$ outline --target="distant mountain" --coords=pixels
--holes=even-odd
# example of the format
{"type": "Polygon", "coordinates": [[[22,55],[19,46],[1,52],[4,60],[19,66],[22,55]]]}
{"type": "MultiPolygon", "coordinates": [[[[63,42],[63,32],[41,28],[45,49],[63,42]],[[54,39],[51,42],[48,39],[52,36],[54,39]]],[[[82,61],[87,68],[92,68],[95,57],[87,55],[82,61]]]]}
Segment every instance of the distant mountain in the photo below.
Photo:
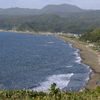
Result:
{"type": "Polygon", "coordinates": [[[0,15],[34,15],[45,14],[49,13],[47,14],[58,12],[81,12],[86,11],[76,6],[67,4],[62,4],[60,5],[48,5],[41,9],[35,9],[21,8],[16,8],[18,7],[14,8],[2,9],[0,9],[0,15]]]}
{"type": "Polygon", "coordinates": [[[24,17],[31,15],[36,15],[51,14],[55,14],[61,17],[65,18],[72,17],[72,16],[78,18],[88,18],[93,17],[100,18],[100,10],[85,10],[78,7],[74,5],[64,4],[60,4],[62,5],[48,5],[44,7],[41,9],[36,9],[22,8],[17,8],[19,7],[14,8],[2,9],[0,7],[0,18],[17,18],[22,17],[26,16],[24,17]],[[7,16],[2,16],[5,15],[7,16]]]}
{"type": "Polygon", "coordinates": [[[0,29],[4,29],[8,30],[15,29],[17,27],[18,30],[27,31],[25,30],[34,31],[41,31],[58,32],[62,32],[62,31],[66,33],[70,32],[73,33],[82,34],[88,30],[90,29],[94,29],[98,27],[100,27],[100,10],[85,10],[73,5],[66,4],[62,4],[60,5],[48,5],[44,7],[41,9],[37,9],[19,8],[14,8],[4,9],[0,9],[0,29]]]}
{"type": "Polygon", "coordinates": [[[41,9],[41,10],[43,13],[47,13],[50,12],[48,13],[61,12],[81,12],[86,11],[76,6],[67,4],[62,4],[60,5],[48,5],[41,9]]]}
{"type": "Polygon", "coordinates": [[[37,14],[39,10],[37,9],[33,9],[23,8],[19,8],[15,7],[17,8],[12,8],[4,9],[0,9],[0,15],[30,15],[37,14]]]}

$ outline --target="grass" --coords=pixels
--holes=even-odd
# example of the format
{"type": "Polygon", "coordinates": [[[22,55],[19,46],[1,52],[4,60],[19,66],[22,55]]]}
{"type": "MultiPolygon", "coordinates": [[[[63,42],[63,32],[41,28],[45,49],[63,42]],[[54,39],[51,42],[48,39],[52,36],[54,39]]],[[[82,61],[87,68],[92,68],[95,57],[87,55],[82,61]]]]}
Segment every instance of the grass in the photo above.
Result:
{"type": "Polygon", "coordinates": [[[100,100],[100,86],[97,86],[96,89],[92,90],[90,90],[86,88],[83,89],[83,91],[73,92],[65,91],[61,92],[58,87],[56,90],[55,86],[56,88],[56,84],[54,83],[50,86],[52,87],[48,90],[51,92],[48,93],[40,91],[40,92],[25,90],[26,89],[14,90],[16,91],[12,90],[12,91],[10,90],[6,91],[2,91],[0,94],[0,100],[100,100]]]}
{"type": "Polygon", "coordinates": [[[93,50],[98,50],[100,48],[98,47],[89,47],[93,50]]]}

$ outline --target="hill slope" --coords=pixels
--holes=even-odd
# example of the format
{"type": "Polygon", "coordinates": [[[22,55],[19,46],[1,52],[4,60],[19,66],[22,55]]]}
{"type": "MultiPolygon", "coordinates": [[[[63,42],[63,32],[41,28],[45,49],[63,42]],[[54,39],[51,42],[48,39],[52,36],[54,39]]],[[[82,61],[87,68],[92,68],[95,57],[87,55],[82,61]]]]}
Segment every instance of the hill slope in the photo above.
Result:
{"type": "Polygon", "coordinates": [[[86,42],[87,40],[91,42],[96,42],[100,43],[100,27],[98,28],[97,28],[93,30],[94,29],[90,30],[89,30],[79,38],[79,40],[84,41],[86,42]]]}

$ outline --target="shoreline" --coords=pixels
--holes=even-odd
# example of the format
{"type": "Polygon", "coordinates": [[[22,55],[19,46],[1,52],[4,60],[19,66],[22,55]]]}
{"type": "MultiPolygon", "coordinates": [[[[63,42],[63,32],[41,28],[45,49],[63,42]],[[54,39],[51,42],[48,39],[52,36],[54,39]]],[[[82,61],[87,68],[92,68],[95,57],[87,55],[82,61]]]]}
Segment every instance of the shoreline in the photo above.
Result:
{"type": "MultiPolygon", "coordinates": [[[[79,52],[77,53],[79,53],[82,60],[81,59],[81,63],[83,63],[87,65],[88,67],[89,65],[89,68],[94,72],[90,74],[88,82],[87,82],[85,87],[91,90],[95,89],[97,86],[98,85],[100,85],[100,56],[96,51],[92,50],[89,48],[88,48],[85,46],[81,44],[76,41],[66,37],[58,35],[50,35],[58,38],[59,38],[67,42],[70,42],[71,43],[73,48],[79,49],[79,52]]],[[[2,32],[7,32],[20,33],[24,33],[26,32],[19,32],[9,31],[8,31],[4,31],[2,32]]],[[[36,34],[32,32],[27,32],[26,33],[27,34],[36,34]]],[[[43,34],[41,35],[45,35],[47,34],[43,34]]]]}
{"type": "Polygon", "coordinates": [[[57,37],[67,42],[68,42],[72,43],[72,47],[81,50],[77,53],[79,53],[82,60],[81,62],[89,66],[89,68],[95,73],[92,73],[90,74],[88,82],[87,82],[85,87],[92,90],[95,89],[98,84],[99,83],[100,85],[99,81],[100,83],[100,57],[99,53],[98,55],[96,51],[92,50],[91,49],[86,47],[87,46],[82,45],[76,41],[75,41],[63,36],[59,36],[57,35],[54,37],[57,37]]]}

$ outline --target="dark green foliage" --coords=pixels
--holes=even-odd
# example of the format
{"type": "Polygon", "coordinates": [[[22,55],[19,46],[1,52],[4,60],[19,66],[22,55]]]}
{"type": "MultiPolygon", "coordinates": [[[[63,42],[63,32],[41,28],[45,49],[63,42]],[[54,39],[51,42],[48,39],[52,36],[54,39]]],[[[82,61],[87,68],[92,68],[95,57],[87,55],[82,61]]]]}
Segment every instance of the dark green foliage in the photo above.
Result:
{"type": "Polygon", "coordinates": [[[50,91],[49,95],[52,99],[53,95],[55,98],[55,100],[60,100],[61,98],[61,93],[59,88],[56,89],[56,83],[54,83],[50,86],[52,87],[48,90],[50,91]]]}
{"type": "Polygon", "coordinates": [[[62,32],[63,30],[64,33],[68,33],[68,32],[72,33],[81,34],[85,32],[89,29],[92,29],[97,27],[100,26],[100,22],[97,26],[93,24],[95,22],[91,23],[93,22],[83,22],[79,20],[80,21],[66,21],[62,23],[62,22],[57,23],[49,22],[24,22],[18,25],[17,27],[17,31],[24,31],[29,30],[27,31],[32,31],[41,32],[39,31],[46,32],[62,32]]]}
{"type": "Polygon", "coordinates": [[[38,93],[37,92],[32,90],[32,93],[31,91],[29,95],[32,99],[32,97],[37,97],[38,95],[38,93]]]}
{"type": "Polygon", "coordinates": [[[86,31],[88,32],[84,32],[86,33],[82,35],[79,39],[80,41],[87,42],[87,40],[91,42],[95,42],[99,43],[100,41],[100,28],[95,29],[93,30],[94,29],[90,30],[86,31]]]}
{"type": "Polygon", "coordinates": [[[100,86],[98,85],[95,90],[96,92],[100,93],[100,86]]]}
{"type": "Polygon", "coordinates": [[[62,32],[62,31],[66,33],[71,32],[69,33],[82,34],[86,32],[86,31],[90,29],[94,29],[100,27],[100,18],[98,17],[93,17],[89,18],[87,17],[83,19],[81,18],[76,17],[75,15],[69,14],[68,15],[66,18],[61,18],[59,14],[59,17],[56,13],[54,14],[49,14],[39,15],[23,16],[25,17],[21,16],[11,16],[9,15],[8,17],[6,16],[5,15],[3,19],[3,15],[1,16],[0,17],[0,29],[3,29],[10,30],[17,27],[17,30],[22,31],[27,31],[25,30],[34,31],[38,32],[36,31],[49,32],[47,31],[52,32],[62,32]],[[27,21],[27,25],[26,23],[27,21]]]}
{"type": "Polygon", "coordinates": [[[33,31],[38,32],[42,31],[43,32],[47,31],[52,32],[61,32],[61,28],[60,30],[61,27],[62,26],[55,23],[46,23],[34,22],[32,23],[24,22],[20,24],[17,26],[17,31],[33,31]]]}

